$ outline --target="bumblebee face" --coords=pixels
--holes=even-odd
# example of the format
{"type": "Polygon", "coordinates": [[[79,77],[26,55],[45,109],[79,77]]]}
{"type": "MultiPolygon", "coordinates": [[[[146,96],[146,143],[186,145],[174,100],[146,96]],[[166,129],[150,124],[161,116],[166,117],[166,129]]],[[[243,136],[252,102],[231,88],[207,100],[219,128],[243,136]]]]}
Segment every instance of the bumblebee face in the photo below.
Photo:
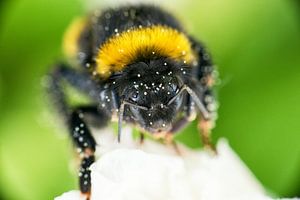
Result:
{"type": "Polygon", "coordinates": [[[128,101],[133,104],[129,108],[131,116],[138,125],[147,131],[152,133],[165,132],[170,130],[173,121],[178,112],[178,110],[181,106],[182,102],[182,96],[180,95],[176,97],[172,102],[170,102],[179,90],[178,84],[173,82],[149,82],[139,81],[141,82],[136,82],[135,86],[131,89],[128,96],[129,100],[128,101]]]}
{"type": "Polygon", "coordinates": [[[126,77],[131,77],[127,85],[124,89],[123,96],[125,101],[129,104],[126,108],[125,114],[132,119],[139,127],[151,133],[157,133],[166,132],[171,129],[171,125],[179,112],[179,110],[182,106],[183,99],[183,95],[178,93],[180,89],[180,82],[169,68],[165,67],[159,66],[159,62],[155,62],[148,65],[144,63],[138,63],[139,67],[135,68],[130,72],[130,76],[126,75],[126,77]],[[157,67],[153,68],[153,63],[157,67]]]}

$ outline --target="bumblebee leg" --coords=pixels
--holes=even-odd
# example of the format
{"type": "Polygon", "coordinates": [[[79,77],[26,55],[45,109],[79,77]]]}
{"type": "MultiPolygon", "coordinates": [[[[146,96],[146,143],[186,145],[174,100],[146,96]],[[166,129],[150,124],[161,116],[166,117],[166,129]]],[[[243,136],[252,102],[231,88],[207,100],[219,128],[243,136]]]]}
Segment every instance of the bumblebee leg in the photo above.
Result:
{"type": "Polygon", "coordinates": [[[99,129],[105,127],[107,124],[110,118],[110,117],[107,113],[107,111],[103,108],[97,107],[97,105],[86,105],[82,106],[78,106],[75,110],[79,113],[79,116],[91,126],[99,129]]]}
{"type": "Polygon", "coordinates": [[[98,128],[104,127],[106,125],[109,118],[104,110],[101,110],[95,106],[82,106],[75,108],[71,116],[71,120],[69,126],[69,128],[72,133],[72,137],[73,141],[77,148],[79,153],[81,154],[82,159],[80,168],[79,173],[79,181],[80,191],[88,197],[90,192],[91,185],[90,170],[89,168],[95,160],[94,154],[95,150],[96,143],[87,126],[85,122],[86,121],[92,124],[98,128]]]}
{"type": "Polygon", "coordinates": [[[145,134],[143,132],[139,132],[140,136],[139,134],[139,143],[140,145],[144,144],[145,134]]]}
{"type": "Polygon", "coordinates": [[[212,109],[216,106],[207,106],[210,104],[206,104],[206,100],[202,98],[207,96],[209,90],[203,92],[201,88],[194,84],[193,85],[194,80],[188,84],[185,85],[187,91],[193,99],[197,105],[198,108],[200,112],[200,121],[198,126],[204,147],[214,152],[215,152],[215,148],[211,142],[210,137],[211,129],[213,128],[215,117],[215,113],[212,109]]]}
{"type": "Polygon", "coordinates": [[[175,133],[185,128],[187,124],[195,119],[197,115],[195,108],[195,105],[190,96],[189,96],[186,102],[186,109],[183,116],[172,124],[172,127],[168,134],[167,133],[168,138],[171,138],[171,141],[168,142],[171,143],[174,149],[178,155],[182,155],[180,150],[175,140],[173,140],[173,133],[175,133]],[[169,136],[171,135],[172,137],[169,136]]]}
{"type": "Polygon", "coordinates": [[[80,168],[79,173],[79,182],[81,194],[87,199],[85,200],[89,200],[91,195],[90,191],[91,187],[91,172],[89,168],[92,164],[93,162],[94,164],[95,159],[94,155],[90,156],[87,156],[82,159],[80,168]]]}
{"type": "Polygon", "coordinates": [[[192,42],[192,47],[198,56],[199,57],[199,61],[197,64],[196,70],[197,78],[201,85],[201,88],[203,88],[201,101],[211,117],[207,118],[203,117],[203,112],[199,121],[198,126],[204,147],[205,148],[211,150],[215,153],[215,148],[211,141],[211,136],[210,138],[211,131],[214,126],[214,124],[216,117],[216,104],[212,89],[214,82],[215,77],[214,76],[214,69],[211,57],[204,46],[193,38],[190,38],[192,42]]]}
{"type": "Polygon", "coordinates": [[[177,132],[181,130],[187,125],[189,121],[187,116],[185,116],[181,118],[173,124],[172,128],[170,132],[177,132]]]}
{"type": "Polygon", "coordinates": [[[210,118],[207,119],[203,117],[201,117],[198,123],[198,129],[199,129],[201,133],[201,137],[203,144],[204,148],[205,148],[212,151],[216,153],[216,151],[215,147],[211,141],[211,130],[213,129],[216,117],[216,110],[217,106],[213,95],[211,90],[207,90],[204,92],[203,101],[204,105],[209,113],[210,113],[210,118]]]}
{"type": "Polygon", "coordinates": [[[161,139],[162,139],[162,142],[167,145],[172,147],[178,155],[181,155],[180,149],[179,149],[177,144],[175,140],[174,139],[174,133],[172,132],[168,132],[164,134],[161,139]]]}
{"type": "Polygon", "coordinates": [[[71,115],[69,125],[69,130],[71,133],[71,135],[73,142],[77,148],[82,158],[79,173],[79,181],[80,191],[88,197],[89,197],[90,193],[91,184],[90,171],[89,167],[95,160],[94,154],[96,146],[96,143],[91,133],[86,124],[83,120],[82,114],[76,109],[71,115]]]}
{"type": "Polygon", "coordinates": [[[89,129],[86,122],[96,123],[96,119],[98,121],[97,128],[103,127],[106,125],[109,118],[104,110],[100,110],[97,106],[80,106],[75,108],[70,117],[69,124],[69,129],[73,142],[77,148],[78,152],[82,158],[81,163],[79,171],[79,184],[80,190],[85,197],[89,199],[90,195],[91,183],[91,172],[89,168],[95,160],[94,154],[96,146],[96,142],[89,129]]]}
{"type": "Polygon", "coordinates": [[[63,65],[59,65],[49,76],[48,91],[54,102],[65,120],[65,121],[68,126],[69,132],[75,146],[77,147],[82,159],[79,174],[79,183],[81,191],[88,200],[90,196],[91,181],[89,167],[95,160],[94,154],[96,146],[96,143],[85,121],[89,120],[88,119],[88,115],[96,116],[100,119],[101,118],[100,122],[104,125],[109,118],[108,114],[107,116],[108,111],[104,110],[100,110],[95,106],[90,106],[78,107],[73,109],[68,105],[63,85],[63,82],[65,82],[77,89],[87,93],[92,98],[96,97],[99,93],[98,89],[94,83],[92,82],[87,74],[81,73],[75,70],[63,65]]]}
{"type": "Polygon", "coordinates": [[[46,88],[54,104],[60,113],[66,120],[69,118],[72,111],[66,99],[66,96],[64,88],[64,83],[67,83],[73,87],[89,96],[92,100],[97,100],[100,92],[100,88],[96,84],[96,83],[91,80],[90,75],[86,73],[80,72],[72,68],[71,68],[64,64],[57,64],[54,70],[50,73],[48,77],[48,81],[46,85],[46,88]]]}
{"type": "Polygon", "coordinates": [[[200,131],[200,133],[204,148],[211,151],[216,153],[216,151],[215,147],[211,141],[210,133],[211,135],[212,124],[211,120],[208,120],[201,118],[198,123],[198,128],[200,131]]]}
{"type": "Polygon", "coordinates": [[[214,126],[214,124],[216,117],[216,105],[214,100],[213,102],[213,96],[211,96],[211,90],[205,90],[207,91],[198,92],[202,90],[197,88],[200,88],[198,87],[193,87],[196,86],[191,84],[191,88],[189,86],[187,90],[194,99],[200,111],[200,117],[198,125],[198,128],[200,132],[200,135],[202,139],[203,146],[207,149],[213,151],[211,152],[215,152],[215,148],[211,141],[210,137],[211,131],[214,126]]]}
{"type": "Polygon", "coordinates": [[[183,117],[174,122],[173,126],[172,124],[172,130],[171,128],[170,132],[174,133],[179,131],[186,127],[187,124],[192,121],[196,119],[197,114],[195,106],[195,104],[192,100],[190,96],[189,95],[185,105],[186,107],[183,117]]]}
{"type": "Polygon", "coordinates": [[[176,141],[174,139],[172,143],[174,149],[177,154],[177,155],[181,156],[182,154],[178,146],[176,141]]]}

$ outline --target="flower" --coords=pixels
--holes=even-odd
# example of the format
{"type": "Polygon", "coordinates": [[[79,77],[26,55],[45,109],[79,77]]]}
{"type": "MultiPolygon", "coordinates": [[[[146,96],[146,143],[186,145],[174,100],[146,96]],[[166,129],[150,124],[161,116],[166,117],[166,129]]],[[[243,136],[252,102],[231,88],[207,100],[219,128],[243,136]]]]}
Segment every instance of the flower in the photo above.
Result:
{"type": "MultiPolygon", "coordinates": [[[[121,144],[116,143],[113,134],[102,134],[100,141],[100,158],[92,165],[91,170],[92,183],[91,196],[91,200],[221,200],[226,199],[235,200],[259,200],[272,199],[266,195],[263,188],[250,171],[229,146],[227,140],[221,139],[217,144],[217,149],[218,155],[215,156],[205,151],[198,151],[189,149],[183,146],[179,146],[181,155],[176,154],[176,151],[171,148],[152,141],[146,140],[144,145],[139,145],[132,138],[129,129],[125,135],[121,144]]],[[[79,191],[71,191],[55,199],[57,200],[80,199],[79,191]]]]}

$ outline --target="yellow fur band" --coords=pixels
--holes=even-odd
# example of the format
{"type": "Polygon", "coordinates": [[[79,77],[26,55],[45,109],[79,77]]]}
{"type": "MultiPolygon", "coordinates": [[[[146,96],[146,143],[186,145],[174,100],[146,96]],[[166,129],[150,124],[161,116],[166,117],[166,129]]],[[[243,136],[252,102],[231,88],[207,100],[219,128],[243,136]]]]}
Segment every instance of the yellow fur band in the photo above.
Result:
{"type": "Polygon", "coordinates": [[[96,72],[102,77],[108,77],[112,72],[120,71],[129,64],[135,63],[138,59],[146,58],[147,59],[164,57],[189,63],[194,59],[190,43],[186,36],[182,33],[169,27],[157,25],[158,26],[153,26],[128,30],[119,34],[117,29],[115,30],[116,34],[102,45],[99,50],[96,60],[96,72]]]}

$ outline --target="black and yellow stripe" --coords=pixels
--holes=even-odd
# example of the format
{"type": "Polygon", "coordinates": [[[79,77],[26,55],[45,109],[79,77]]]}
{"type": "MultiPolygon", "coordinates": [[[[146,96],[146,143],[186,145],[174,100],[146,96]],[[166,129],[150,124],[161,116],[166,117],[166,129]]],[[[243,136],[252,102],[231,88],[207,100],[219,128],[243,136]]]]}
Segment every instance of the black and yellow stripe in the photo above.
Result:
{"type": "MultiPolygon", "coordinates": [[[[192,62],[195,58],[190,42],[185,34],[171,27],[159,25],[151,25],[153,26],[134,28],[115,34],[108,39],[100,46],[98,52],[93,56],[96,63],[95,72],[103,78],[107,78],[116,71],[121,71],[130,64],[146,59],[146,60],[158,58],[169,58],[177,61],[181,61],[188,64],[192,62]]],[[[74,58],[77,54],[79,50],[78,45],[78,41],[81,33],[85,27],[86,20],[78,17],[71,25],[65,35],[63,47],[65,54],[69,57],[74,58]]]]}
{"type": "Polygon", "coordinates": [[[187,38],[184,34],[174,29],[164,26],[157,25],[143,28],[139,28],[121,33],[120,35],[116,35],[103,44],[98,53],[96,60],[97,65],[96,70],[102,77],[108,77],[112,72],[121,71],[124,67],[137,61],[140,59],[147,59],[163,57],[183,61],[190,63],[194,58],[189,40],[187,38]]]}

